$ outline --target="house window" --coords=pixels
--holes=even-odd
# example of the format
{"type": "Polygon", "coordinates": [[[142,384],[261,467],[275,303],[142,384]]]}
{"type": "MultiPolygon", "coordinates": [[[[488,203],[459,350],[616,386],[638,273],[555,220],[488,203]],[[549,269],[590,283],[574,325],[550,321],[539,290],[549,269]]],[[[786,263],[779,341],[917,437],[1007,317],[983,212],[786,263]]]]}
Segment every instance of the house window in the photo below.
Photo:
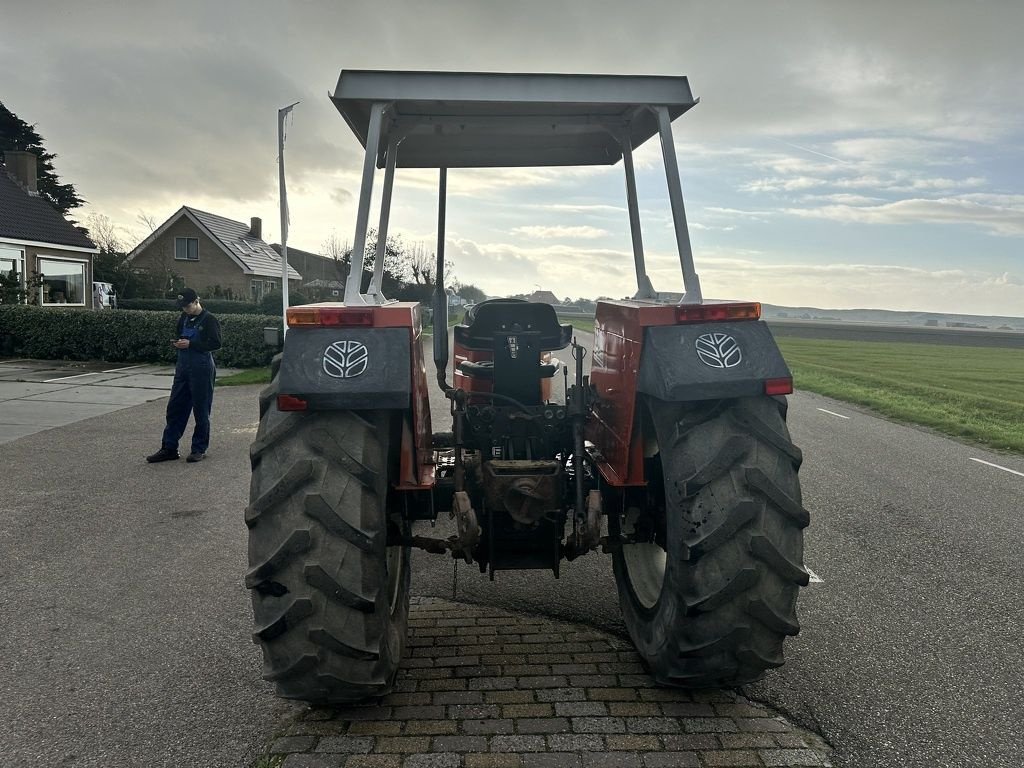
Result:
{"type": "Polygon", "coordinates": [[[40,304],[45,305],[68,305],[85,306],[85,293],[87,262],[77,260],[39,257],[38,262],[38,269],[42,277],[42,285],[40,289],[40,304]]]}
{"type": "Polygon", "coordinates": [[[20,288],[24,288],[24,268],[23,263],[24,259],[23,252],[19,249],[15,249],[0,245],[0,276],[11,281],[20,288]]]}
{"type": "Polygon", "coordinates": [[[184,237],[175,237],[175,260],[182,260],[195,261],[199,260],[199,242],[198,238],[184,237]]]}
{"type": "Polygon", "coordinates": [[[263,293],[263,281],[261,280],[251,279],[251,299],[258,302],[262,299],[263,293]]]}

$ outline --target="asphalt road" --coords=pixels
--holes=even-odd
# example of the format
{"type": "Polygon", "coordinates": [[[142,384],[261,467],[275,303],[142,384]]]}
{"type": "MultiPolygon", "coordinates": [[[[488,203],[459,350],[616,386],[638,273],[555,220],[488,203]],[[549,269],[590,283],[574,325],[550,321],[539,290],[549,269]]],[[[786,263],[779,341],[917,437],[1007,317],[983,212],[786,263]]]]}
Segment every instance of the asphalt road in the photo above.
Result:
{"type": "MultiPolygon", "coordinates": [[[[1024,764],[1024,745],[1019,728],[1024,719],[1024,611],[1024,576],[1019,566],[1020,541],[1024,538],[1024,477],[970,459],[980,459],[1024,474],[1024,459],[974,448],[925,430],[896,424],[832,400],[806,392],[790,397],[789,425],[795,442],[805,451],[800,483],[813,521],[806,533],[805,563],[822,579],[802,591],[799,608],[803,631],[786,644],[787,664],[743,691],[825,737],[836,750],[833,760],[841,768],[1018,768],[1024,764]]],[[[624,634],[609,557],[594,552],[563,566],[559,581],[549,572],[499,572],[494,583],[474,567],[420,553],[416,557],[415,592],[545,614],[624,634]]],[[[442,399],[434,401],[435,431],[451,427],[442,399]]],[[[593,344],[590,334],[579,333],[580,343],[593,344]]]]}
{"type": "Polygon", "coordinates": [[[208,460],[194,465],[180,461],[147,466],[143,457],[158,448],[166,401],[159,400],[18,439],[0,446],[3,486],[0,498],[0,617],[0,763],[19,768],[97,768],[249,766],[290,706],[275,698],[261,676],[261,653],[251,641],[251,611],[243,579],[246,568],[246,530],[242,515],[249,491],[248,447],[256,431],[256,387],[218,390],[214,410],[214,436],[208,460]]]}

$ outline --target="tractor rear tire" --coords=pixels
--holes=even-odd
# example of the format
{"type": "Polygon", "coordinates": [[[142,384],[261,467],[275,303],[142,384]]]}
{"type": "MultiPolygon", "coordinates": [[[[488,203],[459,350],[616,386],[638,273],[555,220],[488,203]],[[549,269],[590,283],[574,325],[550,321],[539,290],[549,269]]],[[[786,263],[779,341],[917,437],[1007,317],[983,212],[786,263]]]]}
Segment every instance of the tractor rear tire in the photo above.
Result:
{"type": "Polygon", "coordinates": [[[262,646],[265,679],[275,682],[278,695],[322,705],[353,702],[387,693],[393,684],[404,647],[408,616],[410,575],[408,547],[387,545],[389,534],[407,532],[400,515],[388,515],[389,472],[395,471],[390,449],[394,419],[390,412],[279,412],[274,405],[278,388],[276,378],[260,395],[260,426],[250,452],[252,475],[249,504],[245,517],[249,530],[249,568],[244,581],[251,592],[255,624],[254,641],[262,646]]]}
{"type": "Polygon", "coordinates": [[[614,557],[614,570],[625,623],[638,650],[659,683],[687,687],[732,687],[757,680],[767,669],[783,665],[782,641],[800,630],[795,610],[799,587],[809,582],[803,563],[803,530],[810,518],[803,506],[797,473],[802,454],[791,442],[781,405],[774,398],[758,397],[708,402],[670,403],[649,399],[644,407],[658,444],[648,446],[648,483],[645,510],[637,507],[625,511],[619,525],[627,538],[638,530],[655,531],[652,543],[624,544],[614,557]]]}

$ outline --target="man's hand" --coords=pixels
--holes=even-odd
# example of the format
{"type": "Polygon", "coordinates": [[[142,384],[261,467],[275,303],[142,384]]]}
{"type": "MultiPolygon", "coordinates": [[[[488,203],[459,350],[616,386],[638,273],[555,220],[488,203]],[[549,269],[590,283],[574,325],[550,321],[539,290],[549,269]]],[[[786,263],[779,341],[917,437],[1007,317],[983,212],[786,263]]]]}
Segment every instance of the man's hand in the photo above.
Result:
{"type": "Polygon", "coordinates": [[[181,350],[188,349],[190,345],[190,339],[178,339],[171,343],[175,348],[181,350]]]}

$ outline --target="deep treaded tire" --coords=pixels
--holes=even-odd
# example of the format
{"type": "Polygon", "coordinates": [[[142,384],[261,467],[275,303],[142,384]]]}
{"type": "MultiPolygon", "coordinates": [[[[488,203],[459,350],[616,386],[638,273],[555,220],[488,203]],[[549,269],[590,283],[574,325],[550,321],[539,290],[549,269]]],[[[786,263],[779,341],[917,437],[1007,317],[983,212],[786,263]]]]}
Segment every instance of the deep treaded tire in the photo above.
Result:
{"type": "MultiPolygon", "coordinates": [[[[802,454],[791,442],[780,402],[767,397],[696,403],[667,403],[651,399],[645,406],[656,431],[658,453],[649,460],[648,509],[662,508],[660,543],[625,545],[613,561],[624,620],[636,646],[659,683],[692,687],[733,686],[754,681],[770,668],[783,665],[782,641],[800,631],[795,608],[799,587],[809,582],[803,563],[803,530],[810,518],[803,506],[797,474],[802,454]]],[[[645,514],[636,509],[624,516],[623,531],[628,535],[645,514]]]]}
{"type": "Polygon", "coordinates": [[[388,524],[401,526],[400,519],[388,520],[387,505],[390,436],[393,420],[387,412],[279,412],[273,405],[276,395],[276,364],[275,381],[260,394],[260,427],[251,449],[252,477],[246,522],[249,527],[249,568],[244,582],[251,591],[255,623],[254,639],[263,649],[265,679],[275,682],[279,696],[322,704],[358,701],[387,692],[393,684],[405,641],[409,599],[409,549],[387,546],[388,524]]]}

